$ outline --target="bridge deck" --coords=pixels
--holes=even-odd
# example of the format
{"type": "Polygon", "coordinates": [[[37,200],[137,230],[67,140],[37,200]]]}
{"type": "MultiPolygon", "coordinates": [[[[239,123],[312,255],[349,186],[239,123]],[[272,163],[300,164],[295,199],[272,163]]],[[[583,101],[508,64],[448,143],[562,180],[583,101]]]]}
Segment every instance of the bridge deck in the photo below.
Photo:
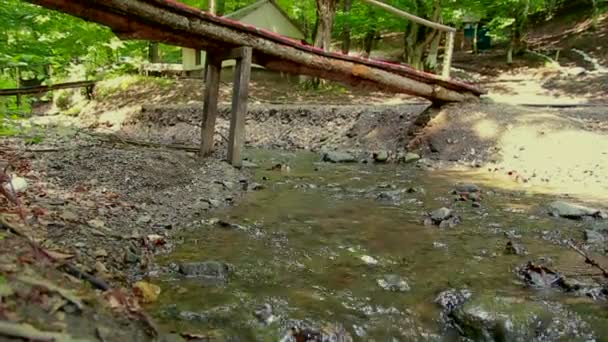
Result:
{"type": "Polygon", "coordinates": [[[342,82],[352,85],[410,94],[423,97],[435,102],[446,102],[461,101],[479,96],[485,92],[479,87],[453,79],[444,79],[440,76],[416,70],[408,66],[325,51],[281,35],[236,21],[213,15],[172,0],[109,0],[105,1],[89,0],[78,1],[64,0],[28,0],[49,8],[59,10],[95,22],[108,26],[122,39],[144,39],[211,51],[225,50],[242,46],[252,46],[254,62],[269,69],[323,78],[342,82]]]}

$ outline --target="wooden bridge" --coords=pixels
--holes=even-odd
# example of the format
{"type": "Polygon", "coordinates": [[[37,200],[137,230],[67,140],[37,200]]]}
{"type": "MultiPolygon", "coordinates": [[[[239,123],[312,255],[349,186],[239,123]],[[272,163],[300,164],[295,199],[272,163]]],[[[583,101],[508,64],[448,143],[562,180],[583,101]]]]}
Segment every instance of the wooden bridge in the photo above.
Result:
{"type": "Polygon", "coordinates": [[[234,166],[241,166],[240,150],[243,141],[250,69],[252,62],[271,70],[316,77],[337,81],[355,86],[409,94],[425,98],[436,104],[464,101],[476,98],[484,92],[478,87],[451,78],[419,71],[405,65],[380,61],[325,51],[286,37],[236,21],[216,16],[172,0],[80,0],[27,0],[34,3],[110,27],[121,39],[138,39],[162,42],[207,51],[207,68],[204,113],[202,128],[201,157],[212,153],[221,63],[224,59],[237,59],[233,97],[233,104],[228,153],[228,159],[234,166]]]}

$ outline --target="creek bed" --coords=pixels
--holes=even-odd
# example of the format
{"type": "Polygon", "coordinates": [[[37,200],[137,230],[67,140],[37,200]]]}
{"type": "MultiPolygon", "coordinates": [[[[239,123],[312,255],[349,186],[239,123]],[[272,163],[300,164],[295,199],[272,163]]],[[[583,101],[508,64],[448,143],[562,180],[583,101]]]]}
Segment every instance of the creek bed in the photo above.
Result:
{"type": "Polygon", "coordinates": [[[338,164],[320,163],[318,154],[249,150],[248,157],[259,165],[254,177],[265,189],[250,193],[234,207],[214,213],[214,219],[204,220],[198,227],[185,231],[180,237],[181,242],[171,254],[160,256],[156,260],[167,270],[176,269],[176,263],[214,261],[227,264],[227,279],[211,284],[196,278],[187,278],[167,271],[151,279],[162,287],[161,299],[150,308],[165,330],[193,332],[221,340],[264,341],[280,341],[292,325],[314,326],[326,331],[342,327],[356,340],[438,340],[450,334],[441,321],[441,309],[434,301],[440,292],[453,288],[470,290],[475,298],[499,298],[516,299],[519,310],[534,308],[540,303],[557,306],[582,325],[580,338],[608,338],[608,317],[604,303],[554,290],[539,290],[526,287],[512,270],[538,257],[549,257],[561,272],[589,272],[578,254],[553,242],[550,237],[582,239],[582,228],[586,223],[548,217],[545,204],[554,199],[520,192],[506,192],[483,187],[481,207],[473,207],[471,201],[455,201],[451,192],[458,180],[451,173],[423,171],[413,165],[338,164]],[[442,207],[451,207],[462,219],[462,223],[449,229],[423,225],[424,213],[442,207]],[[508,234],[522,236],[517,240],[528,249],[529,255],[511,255],[505,252],[508,234]],[[383,289],[387,279],[406,282],[406,288],[383,289]],[[291,170],[268,170],[275,164],[289,165],[291,170]]]}

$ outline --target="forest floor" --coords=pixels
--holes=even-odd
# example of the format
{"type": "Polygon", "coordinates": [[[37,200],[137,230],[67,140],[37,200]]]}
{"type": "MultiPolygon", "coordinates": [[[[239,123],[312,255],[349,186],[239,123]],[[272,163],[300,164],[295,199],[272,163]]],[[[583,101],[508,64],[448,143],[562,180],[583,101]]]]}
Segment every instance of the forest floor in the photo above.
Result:
{"type": "MultiPolygon", "coordinates": [[[[19,191],[18,204],[1,197],[2,207],[11,209],[2,216],[4,231],[0,236],[0,257],[0,320],[14,323],[0,326],[0,333],[28,339],[89,337],[103,341],[126,340],[148,340],[149,322],[137,303],[134,293],[146,299],[141,290],[91,291],[91,287],[130,286],[143,273],[154,272],[153,255],[171,249],[171,235],[179,228],[201,222],[212,210],[233,204],[244,193],[258,187],[250,181],[248,170],[236,170],[220,160],[224,152],[231,84],[221,84],[222,107],[216,140],[217,156],[201,163],[189,147],[198,143],[203,87],[200,80],[156,80],[138,77],[125,77],[103,82],[97,89],[96,99],[90,102],[73,101],[70,114],[46,115],[60,110],[47,107],[26,123],[24,136],[3,139],[0,159],[10,173],[26,180],[27,185],[19,191]],[[137,145],[128,139],[166,144],[181,144],[179,150],[137,145]],[[73,269],[92,276],[80,281],[73,269]]],[[[478,183],[486,182],[507,188],[571,196],[593,202],[608,199],[608,141],[606,117],[608,110],[608,77],[605,51],[572,45],[589,53],[591,60],[564,51],[558,65],[537,57],[516,59],[515,65],[504,67],[502,51],[474,55],[460,54],[455,64],[458,69],[466,60],[466,70],[456,72],[462,77],[480,82],[490,93],[479,103],[447,106],[427,119],[419,119],[428,103],[406,96],[325,85],[322,92],[297,85],[258,81],[252,84],[246,144],[251,147],[351,151],[359,160],[373,161],[373,153],[384,152],[395,162],[407,151],[420,154],[419,167],[429,169],[446,168],[467,174],[478,183]]],[[[603,17],[600,35],[608,23],[603,17]]]]}

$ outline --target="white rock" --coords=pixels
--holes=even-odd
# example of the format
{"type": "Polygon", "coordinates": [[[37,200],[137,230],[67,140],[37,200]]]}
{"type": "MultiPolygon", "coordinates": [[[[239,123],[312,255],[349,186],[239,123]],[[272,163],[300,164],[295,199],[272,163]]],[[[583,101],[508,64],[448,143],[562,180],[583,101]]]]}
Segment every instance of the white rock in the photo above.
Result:
{"type": "Polygon", "coordinates": [[[4,186],[7,191],[11,191],[13,190],[13,188],[16,193],[23,192],[28,188],[28,183],[26,179],[21,177],[16,176],[12,176],[10,184],[5,184],[4,186]]]}
{"type": "Polygon", "coordinates": [[[361,260],[365,262],[366,264],[371,265],[376,265],[380,262],[374,258],[370,256],[366,255],[362,256],[361,255],[361,260]]]}

